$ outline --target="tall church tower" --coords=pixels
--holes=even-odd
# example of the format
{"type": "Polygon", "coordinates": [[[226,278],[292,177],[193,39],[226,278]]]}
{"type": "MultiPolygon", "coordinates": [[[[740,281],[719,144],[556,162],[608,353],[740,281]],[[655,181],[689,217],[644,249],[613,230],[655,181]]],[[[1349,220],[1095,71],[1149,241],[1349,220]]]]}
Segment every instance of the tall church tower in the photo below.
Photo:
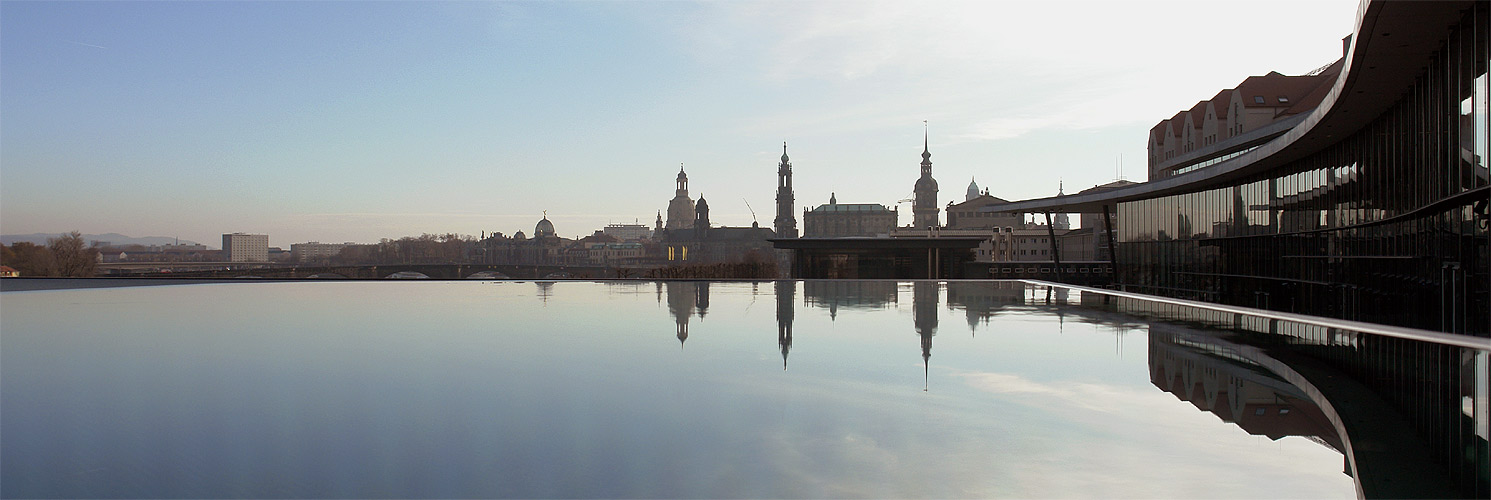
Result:
{"type": "Polygon", "coordinates": [[[927,133],[924,129],[924,150],[922,154],[921,175],[914,185],[913,226],[919,229],[939,226],[939,209],[937,205],[937,182],[933,179],[927,133]]]}
{"type": "Polygon", "coordinates": [[[694,201],[688,197],[688,178],[681,163],[680,170],[676,178],[676,194],[669,204],[666,224],[665,228],[669,230],[688,229],[694,226],[695,210],[694,201]]]}
{"type": "Polygon", "coordinates": [[[798,238],[797,222],[794,215],[794,206],[795,202],[792,184],[792,174],[791,165],[786,150],[786,144],[784,141],[784,152],[778,167],[778,189],[776,197],[777,205],[777,215],[774,222],[776,237],[781,238],[798,238]]]}

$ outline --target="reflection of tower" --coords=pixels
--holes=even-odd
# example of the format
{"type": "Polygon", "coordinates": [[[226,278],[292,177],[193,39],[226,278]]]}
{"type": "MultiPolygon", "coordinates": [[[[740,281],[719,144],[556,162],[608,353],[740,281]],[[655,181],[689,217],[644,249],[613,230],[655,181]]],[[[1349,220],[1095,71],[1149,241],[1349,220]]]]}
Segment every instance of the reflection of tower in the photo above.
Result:
{"type": "Polygon", "coordinates": [[[786,145],[784,141],[784,152],[781,158],[778,171],[779,182],[778,191],[776,196],[777,206],[777,215],[774,222],[777,238],[798,238],[797,223],[793,212],[795,200],[792,185],[792,174],[791,165],[786,150],[786,145]]]}
{"type": "Polygon", "coordinates": [[[709,305],[709,282],[698,282],[696,285],[696,298],[695,302],[697,311],[701,320],[706,316],[709,305]]]}
{"type": "Polygon", "coordinates": [[[538,289],[538,293],[544,305],[546,306],[548,298],[552,295],[552,290],[555,282],[549,281],[545,282],[543,281],[535,282],[538,289]]]}
{"type": "Polygon", "coordinates": [[[912,302],[914,327],[921,340],[922,355],[924,362],[924,390],[926,390],[926,378],[929,378],[929,361],[932,344],[932,338],[935,334],[938,324],[939,287],[940,283],[933,281],[919,281],[913,283],[913,298],[912,302]]]}
{"type": "Polygon", "coordinates": [[[939,226],[939,210],[937,206],[937,183],[932,176],[932,164],[926,135],[924,133],[924,151],[922,154],[921,173],[919,178],[914,185],[913,219],[915,228],[927,228],[939,226]]]}
{"type": "Polygon", "coordinates": [[[776,316],[778,327],[778,341],[783,359],[783,367],[786,371],[788,354],[792,343],[792,326],[795,314],[794,309],[796,283],[792,281],[776,281],[774,285],[776,298],[776,316]]]}
{"type": "Polygon", "coordinates": [[[690,282],[667,282],[666,287],[669,312],[674,316],[677,330],[677,337],[682,347],[688,336],[688,326],[697,304],[698,297],[697,292],[697,284],[690,282]]]}

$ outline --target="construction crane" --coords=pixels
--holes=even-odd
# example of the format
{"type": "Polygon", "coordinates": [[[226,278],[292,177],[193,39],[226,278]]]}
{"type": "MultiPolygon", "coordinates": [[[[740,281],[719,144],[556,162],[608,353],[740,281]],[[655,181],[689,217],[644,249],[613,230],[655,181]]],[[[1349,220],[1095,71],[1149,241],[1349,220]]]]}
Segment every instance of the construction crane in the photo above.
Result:
{"type": "Polygon", "coordinates": [[[753,226],[760,227],[753,209],[750,206],[748,200],[742,198],[751,214],[753,219],[753,226]]]}

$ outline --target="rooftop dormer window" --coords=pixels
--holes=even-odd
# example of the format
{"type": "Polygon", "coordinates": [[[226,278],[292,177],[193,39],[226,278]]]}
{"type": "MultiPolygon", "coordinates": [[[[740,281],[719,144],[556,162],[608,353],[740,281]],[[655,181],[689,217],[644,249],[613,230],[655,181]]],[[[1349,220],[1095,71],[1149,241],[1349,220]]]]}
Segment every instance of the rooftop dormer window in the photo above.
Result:
{"type": "Polygon", "coordinates": [[[1263,96],[1259,95],[1260,96],[1254,96],[1254,100],[1255,104],[1265,104],[1265,99],[1263,96]]]}
{"type": "Polygon", "coordinates": [[[1287,96],[1278,96],[1278,102],[1282,104],[1288,104],[1289,100],[1287,96]]]}

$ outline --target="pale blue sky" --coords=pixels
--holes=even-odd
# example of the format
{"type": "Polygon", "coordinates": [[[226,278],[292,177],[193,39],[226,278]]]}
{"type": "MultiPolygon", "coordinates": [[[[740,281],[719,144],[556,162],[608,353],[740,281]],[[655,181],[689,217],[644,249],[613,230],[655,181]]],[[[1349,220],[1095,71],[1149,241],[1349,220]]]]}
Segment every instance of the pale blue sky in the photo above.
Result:
{"type": "Polygon", "coordinates": [[[1355,19],[1356,1],[1258,2],[379,2],[20,2],[0,1],[0,232],[118,232],[133,236],[176,236],[216,246],[224,232],[268,233],[273,247],[314,240],[367,242],[423,233],[529,232],[546,209],[562,236],[586,235],[608,222],[650,221],[668,203],[679,163],[687,163],[692,195],[708,197],[715,224],[750,225],[749,203],[764,226],[774,217],[775,164],[784,140],[794,161],[797,207],[824,203],[833,191],[841,202],[893,203],[909,195],[920,161],[922,120],[930,120],[932,158],[942,203],[961,200],[971,176],[997,196],[1012,200],[1052,195],[1060,178],[1070,192],[1113,180],[1120,155],[1129,179],[1143,180],[1145,133],[1153,124],[1254,74],[1301,74],[1336,59],[1355,19]]]}

